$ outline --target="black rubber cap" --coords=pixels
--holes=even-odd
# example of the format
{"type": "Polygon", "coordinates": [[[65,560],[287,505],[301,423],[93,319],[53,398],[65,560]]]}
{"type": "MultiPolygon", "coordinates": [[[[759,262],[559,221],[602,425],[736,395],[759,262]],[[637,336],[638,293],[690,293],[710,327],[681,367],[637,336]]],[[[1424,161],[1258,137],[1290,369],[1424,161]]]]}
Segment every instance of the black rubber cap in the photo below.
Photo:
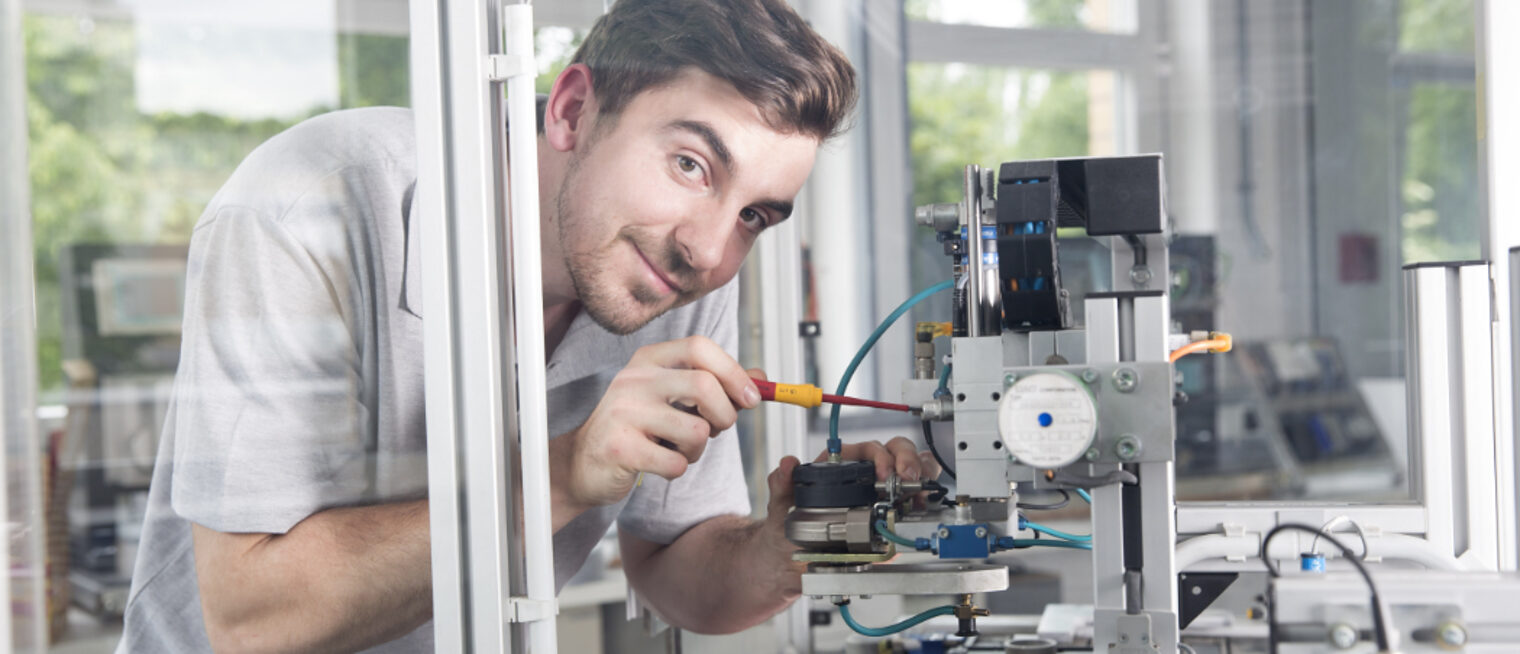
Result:
{"type": "Polygon", "coordinates": [[[828,508],[869,506],[877,500],[875,485],[875,466],[872,462],[853,461],[836,464],[826,463],[802,464],[793,471],[795,506],[807,508],[828,508]]]}

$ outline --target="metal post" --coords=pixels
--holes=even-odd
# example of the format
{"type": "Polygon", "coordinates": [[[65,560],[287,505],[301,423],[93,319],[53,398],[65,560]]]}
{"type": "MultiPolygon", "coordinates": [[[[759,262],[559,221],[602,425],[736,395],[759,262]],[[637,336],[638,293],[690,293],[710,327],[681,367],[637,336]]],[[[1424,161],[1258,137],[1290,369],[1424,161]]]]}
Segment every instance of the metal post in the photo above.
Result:
{"type": "MultiPolygon", "coordinates": [[[[761,330],[762,366],[773,379],[804,379],[802,340],[799,335],[800,309],[803,305],[800,227],[794,218],[770,229],[756,246],[760,271],[760,311],[768,328],[761,330]]],[[[806,442],[807,432],[806,414],[772,401],[761,406],[765,457],[767,468],[789,454],[807,462],[806,442]]],[[[810,600],[804,595],[773,620],[779,646],[802,654],[811,651],[809,614],[810,600]]]]}
{"type": "Polygon", "coordinates": [[[40,480],[41,452],[35,421],[37,371],[36,366],[32,241],[27,164],[26,89],[20,6],[18,0],[0,0],[0,433],[4,434],[4,463],[0,467],[0,506],[5,507],[5,531],[0,534],[0,561],[8,567],[0,577],[0,596],[30,607],[30,613],[13,622],[13,607],[0,612],[0,651],[44,651],[47,647],[42,491],[40,480]]]}
{"type": "MultiPolygon", "coordinates": [[[[1506,36],[1520,20],[1520,7],[1512,2],[1484,0],[1475,3],[1478,95],[1484,105],[1479,110],[1480,166],[1484,173],[1478,177],[1487,220],[1483,253],[1496,267],[1493,281],[1496,303],[1520,293],[1516,288],[1520,274],[1514,248],[1520,248],[1520,190],[1511,182],[1520,171],[1520,128],[1511,118],[1520,108],[1520,72],[1508,63],[1520,56],[1520,41],[1506,36]]],[[[1494,317],[1496,427],[1505,437],[1499,439],[1500,567],[1512,570],[1520,565],[1520,484],[1516,484],[1520,473],[1520,422],[1515,413],[1515,399],[1520,390],[1514,376],[1520,369],[1520,330],[1517,314],[1496,311],[1494,317]]]]}
{"type": "Polygon", "coordinates": [[[1409,412],[1420,463],[1418,491],[1428,517],[1427,539],[1441,551],[1488,569],[1498,568],[1497,443],[1494,421],[1491,274],[1487,263],[1418,264],[1405,267],[1409,412]]]}
{"type": "Polygon", "coordinates": [[[965,167],[964,176],[964,198],[961,205],[962,219],[967,247],[966,272],[968,283],[966,296],[967,316],[967,336],[973,338],[982,336],[983,287],[985,280],[983,273],[983,242],[981,238],[981,196],[980,189],[981,175],[979,165],[972,164],[965,167]]]}
{"type": "Polygon", "coordinates": [[[526,529],[519,529],[510,475],[517,439],[501,435],[520,434],[527,466],[546,472],[541,304],[537,257],[536,137],[512,139],[513,160],[527,158],[514,175],[512,243],[507,242],[505,213],[502,95],[492,80],[511,79],[514,125],[532,130],[531,85],[531,15],[525,7],[503,11],[492,0],[441,0],[412,3],[412,87],[418,137],[418,215],[432,217],[423,226],[426,388],[436,647],[441,651],[506,652],[529,645],[534,652],[554,652],[552,555],[542,547],[548,538],[546,488],[541,477],[524,480],[526,529]],[[514,298],[501,277],[510,246],[517,287],[533,289],[514,298]],[[527,543],[540,570],[520,570],[526,531],[534,533],[527,543]],[[510,27],[512,52],[501,54],[503,28],[510,27]],[[515,429],[518,409],[522,411],[522,430],[515,429]],[[525,178],[530,190],[517,187],[525,178]]]}

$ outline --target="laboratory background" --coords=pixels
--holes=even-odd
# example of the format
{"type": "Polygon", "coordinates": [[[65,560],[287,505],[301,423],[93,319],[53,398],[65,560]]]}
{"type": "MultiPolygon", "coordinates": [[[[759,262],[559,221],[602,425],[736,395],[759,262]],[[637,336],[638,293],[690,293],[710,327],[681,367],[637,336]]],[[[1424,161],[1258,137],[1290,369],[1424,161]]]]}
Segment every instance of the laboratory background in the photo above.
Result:
{"type": "MultiPolygon", "coordinates": [[[[722,637],[680,631],[631,600],[613,528],[562,593],[452,613],[439,649],[586,652],[1520,652],[1514,372],[1520,292],[1520,151],[1515,44],[1520,7],[1503,0],[794,0],[789,3],[857,66],[861,98],[850,130],[823,147],[790,221],[764,235],[740,273],[740,361],[789,380],[912,407],[912,412],[771,405],[741,414],[738,432],[755,516],[766,510],[766,476],[783,454],[811,461],[831,443],[907,437],[941,457],[959,478],[883,484],[865,502],[827,501],[795,513],[787,531],[812,563],[801,601],[761,626],[722,637]],[[481,639],[475,624],[505,623],[500,640],[481,639]]],[[[505,112],[509,76],[544,94],[609,1],[559,0],[510,11],[500,3],[385,0],[0,0],[0,410],[3,414],[6,596],[0,651],[90,654],[115,651],[179,352],[188,242],[204,208],[242,159],[261,143],[309,117],[346,108],[434,103],[421,117],[471,101],[505,112]],[[447,31],[472,19],[494,30],[531,15],[531,43],[490,44],[470,63],[447,31]],[[533,66],[466,92],[450,87],[494,55],[531,45],[533,66]]],[[[511,564],[434,583],[456,600],[478,584],[518,596],[539,544],[508,528],[497,542],[459,542],[463,529],[434,536],[435,554],[475,563],[491,547],[511,564]]],[[[448,470],[469,493],[493,492],[466,463],[448,470]]],[[[470,182],[453,167],[437,166],[439,188],[470,182]]],[[[447,349],[462,378],[479,373],[459,348],[447,349]]],[[[510,275],[475,286],[513,292],[510,275]]],[[[479,434],[460,424],[459,447],[479,434]]]]}

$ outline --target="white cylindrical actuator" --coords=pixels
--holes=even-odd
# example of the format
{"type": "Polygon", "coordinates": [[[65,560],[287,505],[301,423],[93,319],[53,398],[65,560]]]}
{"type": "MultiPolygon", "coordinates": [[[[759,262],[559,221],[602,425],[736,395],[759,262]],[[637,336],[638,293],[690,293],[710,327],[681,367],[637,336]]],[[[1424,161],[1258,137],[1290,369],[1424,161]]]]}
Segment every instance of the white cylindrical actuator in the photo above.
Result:
{"type": "Polygon", "coordinates": [[[1063,372],[1040,372],[1019,379],[1005,390],[999,404],[999,434],[1009,453],[1021,464],[1046,469],[1066,466],[1082,458],[1094,442],[1097,428],[1097,416],[1094,398],[1088,387],[1078,378],[1063,372]]]}

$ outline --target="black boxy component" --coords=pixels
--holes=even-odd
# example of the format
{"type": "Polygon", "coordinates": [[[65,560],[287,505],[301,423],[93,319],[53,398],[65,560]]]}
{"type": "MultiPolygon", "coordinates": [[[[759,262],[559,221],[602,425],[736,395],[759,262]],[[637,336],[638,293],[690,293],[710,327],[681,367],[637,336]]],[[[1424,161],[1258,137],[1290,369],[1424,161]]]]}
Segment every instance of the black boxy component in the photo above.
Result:
{"type": "Polygon", "coordinates": [[[1068,298],[1062,291],[1056,233],[1058,227],[1083,227],[1089,236],[1121,236],[1162,233],[1164,224],[1161,158],[1158,154],[1124,157],[1082,158],[1005,162],[999,167],[996,201],[999,280],[1005,330],[1030,331],[1064,329],[1073,326],[1068,298]]]}

